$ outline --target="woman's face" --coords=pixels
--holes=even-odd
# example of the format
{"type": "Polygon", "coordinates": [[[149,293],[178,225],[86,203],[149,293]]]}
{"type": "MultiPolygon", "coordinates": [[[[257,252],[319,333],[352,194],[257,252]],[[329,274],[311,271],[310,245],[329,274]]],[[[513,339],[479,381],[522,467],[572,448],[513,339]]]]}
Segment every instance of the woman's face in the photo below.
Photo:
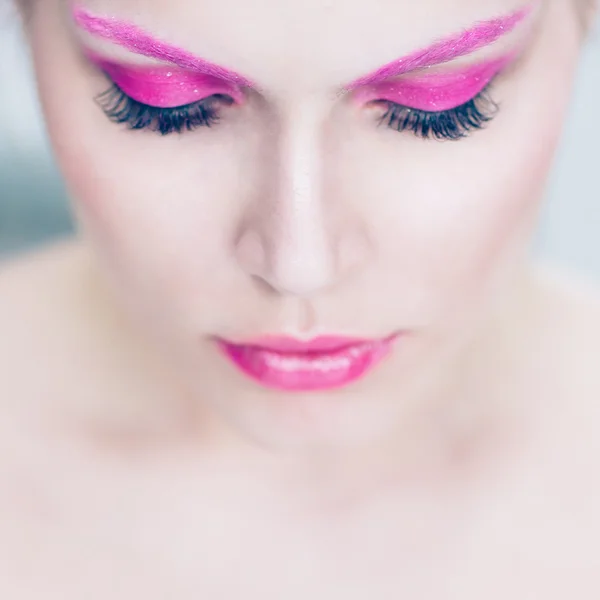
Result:
{"type": "Polygon", "coordinates": [[[30,31],[42,102],[58,160],[72,192],[76,217],[127,307],[177,364],[200,403],[213,409],[244,434],[266,444],[279,446],[347,442],[381,434],[426,397],[425,382],[446,381],[454,360],[519,268],[562,126],[581,38],[574,2],[567,0],[420,0],[281,0],[201,2],[190,0],[42,0],[33,9],[30,31]],[[355,356],[318,361],[226,345],[239,362],[227,358],[220,341],[242,345],[269,333],[306,339],[325,334],[380,340],[397,333],[384,359],[370,370],[355,356]]]}

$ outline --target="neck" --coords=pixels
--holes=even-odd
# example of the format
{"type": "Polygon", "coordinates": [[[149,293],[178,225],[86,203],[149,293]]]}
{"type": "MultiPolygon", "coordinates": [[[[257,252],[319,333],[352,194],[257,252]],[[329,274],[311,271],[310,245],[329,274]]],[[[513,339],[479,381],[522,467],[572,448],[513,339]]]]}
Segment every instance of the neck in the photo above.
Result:
{"type": "Polygon", "coordinates": [[[528,439],[527,432],[532,422],[534,403],[527,403],[519,392],[520,375],[528,370],[523,362],[524,353],[535,338],[536,314],[535,287],[532,268],[525,264],[500,288],[489,293],[493,299],[481,313],[477,327],[448,352],[437,372],[424,373],[411,390],[411,411],[398,420],[385,436],[373,442],[351,447],[321,448],[299,455],[287,457],[282,463],[283,476],[295,493],[302,492],[316,503],[329,503],[336,507],[341,503],[360,504],[370,496],[398,489],[436,490],[461,487],[493,475],[495,465],[499,468],[522,450],[528,439]]]}
{"type": "MultiPolygon", "coordinates": [[[[491,302],[484,303],[475,327],[471,328],[438,362],[437,370],[423,373],[406,395],[410,397],[410,409],[390,427],[387,433],[376,441],[350,447],[321,447],[299,454],[275,455],[251,445],[215,419],[204,419],[201,433],[189,425],[195,420],[188,407],[194,404],[193,398],[177,403],[165,392],[176,380],[165,378],[166,385],[140,384],[140,389],[161,388],[149,402],[147,395],[124,416],[123,408],[115,409],[109,424],[116,418],[137,424],[143,421],[170,432],[157,438],[179,442],[183,439],[203,438],[202,447],[214,445],[221,456],[244,456],[244,461],[262,469],[266,466],[285,487],[308,496],[316,502],[361,502],[361,497],[396,487],[452,485],[467,478],[474,478],[492,458],[505,455],[509,445],[514,444],[527,420],[520,400],[511,388],[525,341],[531,337],[533,303],[532,269],[524,263],[487,294],[491,302]]],[[[103,416],[112,411],[106,404],[100,404],[103,416]]],[[[93,407],[86,406],[88,421],[94,416],[93,407]]],[[[147,380],[149,370],[145,368],[139,370],[147,380]]],[[[126,319],[118,321],[125,328],[126,319]]],[[[119,337],[119,343],[126,344],[126,340],[119,337]]]]}

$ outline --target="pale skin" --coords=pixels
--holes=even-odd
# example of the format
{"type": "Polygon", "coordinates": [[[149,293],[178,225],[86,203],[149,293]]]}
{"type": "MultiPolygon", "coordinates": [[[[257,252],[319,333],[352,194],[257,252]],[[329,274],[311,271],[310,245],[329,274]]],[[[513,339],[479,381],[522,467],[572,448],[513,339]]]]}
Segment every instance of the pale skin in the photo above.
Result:
{"type": "Polygon", "coordinates": [[[534,264],[525,252],[565,115],[583,36],[576,6],[567,0],[547,0],[526,27],[500,43],[524,43],[527,52],[495,85],[501,111],[489,126],[457,142],[440,143],[374,127],[370,109],[358,109],[330,93],[336,85],[469,24],[524,6],[514,0],[327,2],[224,0],[213,5],[187,0],[94,0],[85,6],[126,19],[136,15],[147,30],[169,33],[175,44],[263,81],[266,92],[214,128],[163,138],[152,132],[131,132],[109,121],[92,99],[108,86],[105,77],[80,55],[84,37],[74,31],[65,3],[48,0],[32,6],[28,29],[49,133],[72,196],[80,230],[77,238],[4,263],[0,272],[0,378],[2,385],[0,500],[0,596],[13,599],[312,598],[596,599],[600,592],[599,370],[600,294],[593,286],[534,264]],[[240,377],[216,355],[206,337],[217,333],[248,335],[285,328],[376,335],[397,327],[415,330],[406,347],[356,386],[335,394],[273,395],[240,377]]]}

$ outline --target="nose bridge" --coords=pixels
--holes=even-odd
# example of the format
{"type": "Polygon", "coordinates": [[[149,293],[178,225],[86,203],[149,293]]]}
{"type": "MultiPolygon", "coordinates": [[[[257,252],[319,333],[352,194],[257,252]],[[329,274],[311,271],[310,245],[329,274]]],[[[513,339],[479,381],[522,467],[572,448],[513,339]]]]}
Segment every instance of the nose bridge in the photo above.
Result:
{"type": "Polygon", "coordinates": [[[271,146],[264,164],[259,164],[260,176],[264,182],[253,202],[251,217],[247,219],[237,245],[238,258],[245,270],[262,279],[280,293],[307,296],[334,283],[339,265],[337,253],[337,232],[332,230],[332,221],[328,216],[327,199],[323,197],[324,190],[323,177],[326,167],[324,153],[323,135],[319,120],[306,104],[302,103],[280,120],[277,128],[272,130],[269,142],[271,146]]]}
{"type": "Polygon", "coordinates": [[[263,280],[277,293],[307,297],[337,285],[363,266],[373,250],[365,223],[352,208],[360,199],[347,197],[352,193],[351,172],[335,161],[342,160],[345,153],[336,152],[336,140],[341,132],[327,120],[328,108],[299,95],[300,99],[280,117],[262,140],[264,153],[255,165],[259,183],[236,234],[236,254],[238,262],[246,273],[263,280]]]}
{"type": "Polygon", "coordinates": [[[277,147],[274,183],[271,201],[275,210],[271,214],[276,218],[267,226],[266,237],[272,268],[278,278],[293,287],[313,287],[326,284],[326,280],[331,277],[335,262],[332,234],[327,224],[325,200],[323,196],[323,173],[325,169],[320,130],[307,112],[297,111],[287,127],[283,129],[277,147]]]}

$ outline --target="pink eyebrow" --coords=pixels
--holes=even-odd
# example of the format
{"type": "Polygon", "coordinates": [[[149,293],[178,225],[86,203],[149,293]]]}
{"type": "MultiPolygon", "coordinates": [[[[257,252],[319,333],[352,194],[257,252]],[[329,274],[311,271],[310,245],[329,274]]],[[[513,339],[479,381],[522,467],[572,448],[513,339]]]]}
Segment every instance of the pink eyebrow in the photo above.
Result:
{"type": "Polygon", "coordinates": [[[258,88],[252,81],[233,71],[203,59],[175,46],[154,38],[132,23],[120,21],[113,17],[103,17],[95,15],[83,8],[76,6],[73,11],[73,15],[75,22],[80,28],[93,35],[109,41],[137,54],[171,63],[182,68],[217,77],[228,82],[252,88],[258,88]]]}
{"type": "Polygon", "coordinates": [[[371,73],[361,77],[342,88],[347,91],[370,84],[379,83],[388,79],[417,69],[441,64],[471,53],[491,44],[510,32],[531,13],[533,5],[506,16],[479,22],[472,28],[440,40],[430,46],[393,61],[371,73]]]}
{"type": "MultiPolygon", "coordinates": [[[[104,17],[93,14],[81,6],[76,6],[73,10],[74,21],[80,28],[93,35],[117,44],[134,53],[167,62],[183,68],[220,78],[231,83],[256,89],[260,87],[249,79],[231,70],[206,60],[168,43],[153,37],[134,24],[111,17],[104,17]]],[[[494,42],[514,29],[533,10],[531,6],[506,16],[480,22],[473,28],[440,40],[432,45],[389,63],[373,72],[357,79],[342,88],[348,91],[359,87],[384,81],[389,78],[409,72],[419,68],[441,64],[473,52],[494,42]]]]}

